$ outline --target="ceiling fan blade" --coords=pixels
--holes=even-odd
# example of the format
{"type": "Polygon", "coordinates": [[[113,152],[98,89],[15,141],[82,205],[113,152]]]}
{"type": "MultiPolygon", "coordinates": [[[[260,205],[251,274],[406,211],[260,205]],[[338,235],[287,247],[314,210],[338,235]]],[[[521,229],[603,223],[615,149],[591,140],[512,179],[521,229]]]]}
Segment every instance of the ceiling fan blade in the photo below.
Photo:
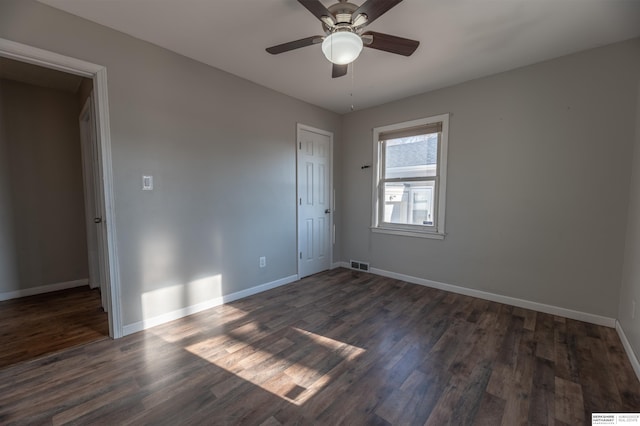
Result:
{"type": "Polygon", "coordinates": [[[368,0],[358,8],[352,15],[354,18],[361,14],[365,14],[367,17],[366,23],[361,26],[368,25],[385,13],[403,0],[368,0]]]}
{"type": "Polygon", "coordinates": [[[419,41],[404,38],[400,37],[372,31],[369,31],[362,34],[364,43],[364,46],[375,49],[410,57],[416,50],[420,43],[419,41]],[[368,36],[372,37],[371,42],[368,42],[368,36]]]}
{"type": "Polygon", "coordinates": [[[335,20],[333,16],[325,6],[318,0],[299,0],[297,1],[306,8],[315,16],[320,20],[326,23],[327,17],[331,23],[335,24],[335,20]]]}
{"type": "Polygon", "coordinates": [[[348,64],[342,65],[337,64],[333,64],[332,71],[332,78],[337,78],[346,75],[348,70],[348,64]]]}
{"type": "Polygon", "coordinates": [[[313,36],[305,38],[285,43],[267,48],[266,51],[271,54],[278,54],[304,47],[319,43],[321,43],[323,39],[323,36],[313,36]]]}

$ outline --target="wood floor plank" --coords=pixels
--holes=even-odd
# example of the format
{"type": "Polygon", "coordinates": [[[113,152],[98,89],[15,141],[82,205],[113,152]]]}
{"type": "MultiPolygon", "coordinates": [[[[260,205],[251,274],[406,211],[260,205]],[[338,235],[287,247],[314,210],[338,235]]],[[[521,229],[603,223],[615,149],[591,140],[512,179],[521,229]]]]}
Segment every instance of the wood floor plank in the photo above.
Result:
{"type": "Polygon", "coordinates": [[[597,337],[592,337],[596,334],[588,331],[588,334],[577,341],[577,348],[579,352],[578,361],[580,365],[580,381],[584,406],[584,418],[590,418],[591,412],[600,412],[615,411],[616,407],[622,407],[620,395],[615,380],[608,371],[608,364],[607,352],[598,334],[597,337]]]}
{"type": "Polygon", "coordinates": [[[506,402],[504,399],[495,396],[487,392],[485,392],[475,417],[473,424],[477,426],[493,426],[501,424],[506,402]]]}
{"type": "Polygon", "coordinates": [[[438,401],[428,418],[425,425],[460,424],[472,424],[484,396],[484,390],[490,377],[491,371],[487,365],[477,365],[471,372],[467,380],[458,374],[451,378],[449,384],[438,401]]]}
{"type": "MultiPolygon", "coordinates": [[[[457,425],[586,424],[593,410],[640,411],[640,387],[615,330],[359,272],[337,269],[113,341],[103,340],[69,349],[34,360],[0,368],[0,424],[157,424],[344,425],[396,425],[453,424],[457,425]]],[[[49,313],[64,319],[64,311],[57,307],[49,313]]],[[[0,313],[0,321],[9,321],[8,315],[0,313]]],[[[33,321],[43,321],[39,312],[33,321]]]]}
{"type": "Polygon", "coordinates": [[[424,424],[427,420],[432,411],[449,382],[450,378],[433,370],[426,374],[420,371],[420,382],[414,381],[410,389],[402,388],[405,392],[409,392],[411,396],[397,424],[403,425],[406,424],[424,424]]]}
{"type": "Polygon", "coordinates": [[[91,413],[111,403],[128,397],[140,391],[134,381],[128,380],[105,392],[101,392],[99,397],[92,398],[80,404],[78,404],[53,416],[52,421],[53,425],[62,425],[67,424],[80,418],[85,417],[91,413]]]}
{"type": "Polygon", "coordinates": [[[555,409],[555,418],[558,420],[567,424],[583,424],[585,420],[584,411],[584,405],[582,393],[582,387],[578,384],[556,377],[554,385],[555,401],[554,405],[555,409]]]}
{"type": "Polygon", "coordinates": [[[88,286],[75,288],[4,301],[0,301],[0,368],[30,360],[65,349],[108,338],[108,315],[102,310],[100,294],[97,289],[92,290],[88,286]]]}
{"type": "Polygon", "coordinates": [[[545,358],[536,357],[533,375],[533,387],[531,393],[528,420],[530,424],[542,425],[547,424],[553,424],[555,416],[555,405],[554,394],[555,384],[554,363],[545,358]]]}
{"type": "Polygon", "coordinates": [[[536,351],[536,356],[552,361],[556,360],[555,359],[554,323],[553,316],[542,313],[538,313],[537,318],[535,331],[536,351]]]}

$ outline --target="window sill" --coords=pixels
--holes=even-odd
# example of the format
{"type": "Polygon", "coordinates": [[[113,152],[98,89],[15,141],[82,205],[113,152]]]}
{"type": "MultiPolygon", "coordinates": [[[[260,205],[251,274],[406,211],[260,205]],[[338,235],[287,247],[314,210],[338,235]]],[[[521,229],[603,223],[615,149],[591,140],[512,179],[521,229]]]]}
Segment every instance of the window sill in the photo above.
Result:
{"type": "Polygon", "coordinates": [[[396,235],[412,237],[433,239],[444,240],[446,235],[444,233],[424,231],[416,231],[400,229],[389,228],[375,227],[371,227],[371,232],[378,233],[396,235]]]}

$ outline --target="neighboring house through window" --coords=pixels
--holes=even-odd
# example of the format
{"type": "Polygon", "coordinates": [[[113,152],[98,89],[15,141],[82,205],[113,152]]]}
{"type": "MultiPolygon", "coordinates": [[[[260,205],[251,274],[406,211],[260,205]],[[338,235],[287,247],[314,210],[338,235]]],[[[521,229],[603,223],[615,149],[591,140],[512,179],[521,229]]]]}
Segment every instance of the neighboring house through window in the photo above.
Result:
{"type": "Polygon", "coordinates": [[[372,230],[376,232],[444,239],[444,229],[446,188],[446,165],[448,134],[448,114],[431,117],[377,128],[374,129],[374,181],[372,230]]]}

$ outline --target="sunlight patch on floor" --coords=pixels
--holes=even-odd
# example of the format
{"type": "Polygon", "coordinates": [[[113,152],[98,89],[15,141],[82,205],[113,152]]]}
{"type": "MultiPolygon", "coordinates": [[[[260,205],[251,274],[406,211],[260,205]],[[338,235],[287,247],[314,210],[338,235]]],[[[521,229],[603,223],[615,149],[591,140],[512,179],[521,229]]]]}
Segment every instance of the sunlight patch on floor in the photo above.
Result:
{"type": "Polygon", "coordinates": [[[297,345],[292,340],[284,337],[262,348],[255,348],[253,344],[272,334],[272,330],[267,330],[254,323],[249,323],[231,332],[206,339],[185,348],[189,352],[233,374],[213,388],[214,394],[219,398],[247,381],[291,403],[302,405],[330,383],[332,370],[344,363],[350,363],[364,353],[365,349],[302,329],[291,328],[309,341],[303,346],[313,348],[305,356],[293,363],[282,353],[297,345]],[[329,365],[316,356],[318,353],[333,357],[333,361],[329,365]],[[322,365],[325,371],[319,371],[314,364],[322,365]]]}
{"type": "Polygon", "coordinates": [[[223,317],[227,320],[232,321],[240,320],[248,314],[245,311],[231,307],[224,309],[224,313],[217,311],[215,315],[208,321],[202,321],[198,319],[192,319],[188,317],[182,318],[176,321],[151,328],[147,331],[161,338],[168,343],[180,343],[181,341],[198,339],[198,345],[220,347],[227,339],[224,334],[219,335],[219,333],[224,333],[225,328],[224,324],[219,325],[215,325],[216,317],[223,317]],[[215,336],[210,338],[201,336],[215,336]]]}

